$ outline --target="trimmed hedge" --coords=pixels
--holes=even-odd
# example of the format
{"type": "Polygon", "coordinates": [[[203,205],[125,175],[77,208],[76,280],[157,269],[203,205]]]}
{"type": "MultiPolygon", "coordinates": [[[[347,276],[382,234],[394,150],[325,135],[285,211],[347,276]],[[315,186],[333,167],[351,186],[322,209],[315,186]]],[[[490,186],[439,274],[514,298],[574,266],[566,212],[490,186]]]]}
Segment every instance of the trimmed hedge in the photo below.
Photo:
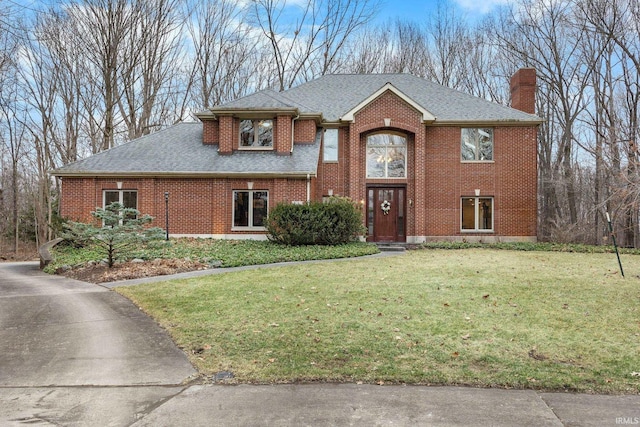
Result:
{"type": "Polygon", "coordinates": [[[283,203],[276,205],[271,211],[267,219],[268,238],[273,242],[290,245],[333,245],[347,243],[355,240],[365,231],[362,222],[362,213],[356,204],[348,198],[338,197],[331,197],[328,202],[311,202],[306,204],[298,205],[283,203]]]}

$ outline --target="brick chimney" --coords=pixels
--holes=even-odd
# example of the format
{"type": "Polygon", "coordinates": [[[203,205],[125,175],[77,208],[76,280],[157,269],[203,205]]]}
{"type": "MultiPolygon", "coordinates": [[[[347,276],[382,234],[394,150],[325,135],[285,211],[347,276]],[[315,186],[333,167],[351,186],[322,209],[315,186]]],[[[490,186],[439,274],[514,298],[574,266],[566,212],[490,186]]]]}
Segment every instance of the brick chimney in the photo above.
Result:
{"type": "Polygon", "coordinates": [[[536,79],[536,71],[532,68],[521,68],[512,77],[510,81],[511,101],[511,107],[531,114],[535,114],[535,101],[536,79]]]}

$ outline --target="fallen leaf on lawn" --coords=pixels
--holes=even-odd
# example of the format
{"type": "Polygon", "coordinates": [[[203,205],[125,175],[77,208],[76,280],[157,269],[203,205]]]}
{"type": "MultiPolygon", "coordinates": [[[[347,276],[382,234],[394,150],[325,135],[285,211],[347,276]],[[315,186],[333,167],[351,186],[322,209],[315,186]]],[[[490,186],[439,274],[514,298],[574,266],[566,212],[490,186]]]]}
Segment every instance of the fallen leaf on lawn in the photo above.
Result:
{"type": "Polygon", "coordinates": [[[277,360],[275,358],[271,358],[267,360],[271,363],[273,363],[277,360]]]}
{"type": "Polygon", "coordinates": [[[205,351],[206,350],[210,350],[212,348],[210,344],[209,346],[208,344],[204,346],[205,351]]]}
{"type": "Polygon", "coordinates": [[[461,338],[464,340],[468,340],[470,338],[470,334],[465,334],[467,335],[463,335],[461,338]]]}
{"type": "Polygon", "coordinates": [[[269,325],[269,326],[274,327],[279,327],[279,324],[277,323],[272,323],[270,324],[269,325]]]}
{"type": "Polygon", "coordinates": [[[452,357],[456,358],[459,357],[459,352],[454,352],[453,354],[452,352],[452,357]]]}

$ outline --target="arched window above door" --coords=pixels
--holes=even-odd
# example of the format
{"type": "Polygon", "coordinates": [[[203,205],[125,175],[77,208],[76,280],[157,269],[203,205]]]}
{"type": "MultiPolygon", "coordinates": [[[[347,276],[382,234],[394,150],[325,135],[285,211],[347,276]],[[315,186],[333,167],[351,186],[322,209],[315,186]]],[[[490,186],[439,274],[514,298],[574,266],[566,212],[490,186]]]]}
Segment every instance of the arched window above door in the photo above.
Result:
{"type": "Polygon", "coordinates": [[[366,173],[367,178],[406,178],[407,150],[407,139],[405,134],[385,132],[371,134],[367,136],[366,144],[367,162],[366,173]]]}

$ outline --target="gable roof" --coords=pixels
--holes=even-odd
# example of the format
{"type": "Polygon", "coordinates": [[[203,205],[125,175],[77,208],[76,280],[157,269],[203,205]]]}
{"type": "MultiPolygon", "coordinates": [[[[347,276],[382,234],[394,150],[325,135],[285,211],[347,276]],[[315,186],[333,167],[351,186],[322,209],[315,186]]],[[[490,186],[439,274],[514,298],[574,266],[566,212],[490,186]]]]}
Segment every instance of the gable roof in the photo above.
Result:
{"type": "Polygon", "coordinates": [[[67,177],[92,175],[109,176],[179,176],[212,177],[272,176],[277,177],[302,177],[316,174],[320,148],[320,132],[316,136],[315,141],[300,141],[309,143],[296,145],[291,155],[283,156],[271,151],[239,151],[231,155],[219,155],[217,145],[203,145],[203,123],[180,123],[175,125],[57,169],[51,173],[56,176],[67,177]]]}
{"type": "Polygon", "coordinates": [[[321,115],[324,122],[351,121],[353,114],[374,99],[373,95],[381,91],[386,87],[406,100],[412,100],[412,106],[422,113],[427,112],[435,118],[433,124],[511,123],[532,125],[543,122],[538,116],[479,98],[409,74],[335,74],[323,76],[280,93],[268,89],[210,109],[214,114],[234,109],[267,108],[272,105],[272,101],[268,102],[265,95],[278,100],[280,104],[292,108],[297,108],[300,114],[321,115]]]}
{"type": "Polygon", "coordinates": [[[423,122],[433,122],[437,118],[408,96],[401,92],[390,83],[386,83],[384,86],[372,94],[353,108],[344,114],[340,119],[343,121],[353,121],[355,114],[368,105],[383,94],[388,91],[394,94],[403,100],[421,114],[423,122]]]}
{"type": "MultiPolygon", "coordinates": [[[[543,121],[537,116],[495,103],[407,74],[337,74],[327,75],[280,93],[272,90],[264,90],[212,108],[198,115],[202,119],[221,114],[267,114],[277,112],[314,117],[326,123],[337,123],[353,121],[357,112],[389,90],[404,100],[421,114],[424,123],[436,125],[537,125],[543,121]]],[[[231,155],[219,155],[218,145],[203,145],[203,123],[181,123],[52,171],[54,176],[179,176],[216,177],[301,177],[316,174],[320,150],[320,131],[316,135],[315,141],[298,141],[291,155],[282,156],[273,151],[236,151],[231,155]]]]}

